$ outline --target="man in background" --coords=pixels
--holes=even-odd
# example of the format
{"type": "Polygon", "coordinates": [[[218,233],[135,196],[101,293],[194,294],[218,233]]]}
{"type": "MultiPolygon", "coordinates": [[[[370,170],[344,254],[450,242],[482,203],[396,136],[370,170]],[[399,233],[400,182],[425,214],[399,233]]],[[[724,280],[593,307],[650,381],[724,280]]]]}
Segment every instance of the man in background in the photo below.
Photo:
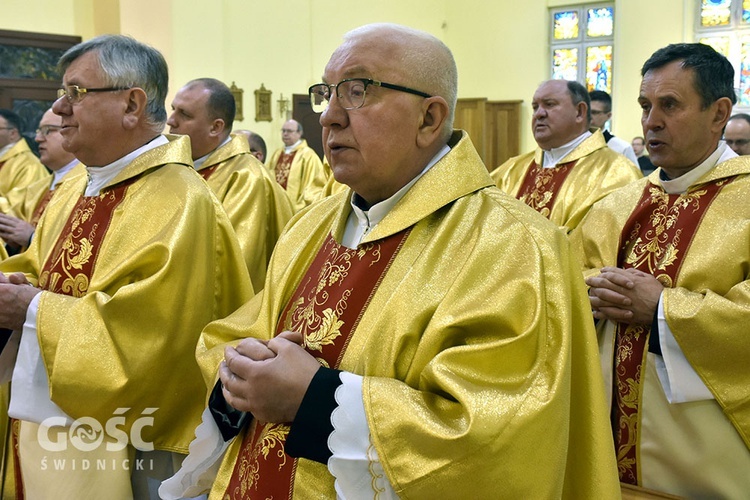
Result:
{"type": "Polygon", "coordinates": [[[268,162],[268,166],[275,176],[279,184],[287,191],[295,212],[300,210],[319,198],[328,177],[327,173],[321,160],[313,149],[309,147],[303,137],[303,129],[300,123],[292,119],[284,123],[282,130],[282,140],[285,146],[275,151],[268,162]]]}
{"type": "Polygon", "coordinates": [[[267,148],[264,139],[258,134],[249,130],[240,129],[235,131],[235,133],[245,136],[249,146],[251,154],[257,158],[261,163],[265,163],[267,148]]]}
{"type": "Polygon", "coordinates": [[[612,114],[612,101],[611,97],[607,92],[599,90],[589,92],[591,103],[591,125],[602,130],[603,135],[608,147],[614,151],[623,155],[635,165],[638,166],[638,160],[630,144],[623,140],[613,135],[609,130],[605,129],[606,124],[611,120],[612,114]]]}
{"type": "Polygon", "coordinates": [[[725,142],[733,151],[739,155],[750,155],[750,115],[744,113],[740,113],[732,116],[727,123],[725,128],[723,137],[725,142]]]}
{"type": "Polygon", "coordinates": [[[50,108],[43,114],[36,132],[35,139],[39,145],[40,160],[45,167],[52,171],[52,177],[44,178],[24,188],[17,188],[10,192],[7,198],[13,203],[7,214],[0,213],[0,237],[5,241],[10,253],[14,254],[28,247],[35,228],[59,185],[69,175],[85,175],[85,169],[76,158],[62,147],[63,138],[60,132],[62,125],[61,117],[55,115],[50,108]]]}
{"type": "Polygon", "coordinates": [[[21,135],[21,118],[15,113],[6,109],[0,109],[0,197],[6,197],[13,188],[22,188],[40,179],[48,177],[49,173],[39,160],[32,152],[25,140],[21,135]]]}
{"type": "Polygon", "coordinates": [[[591,123],[589,94],[581,84],[575,81],[551,80],[541,84],[532,98],[532,131],[538,146],[536,150],[510,159],[490,173],[500,189],[527,204],[569,233],[575,228],[593,204],[615,189],[641,177],[640,173],[634,164],[621,155],[608,148],[600,129],[588,130],[591,123]]]}
{"type": "Polygon", "coordinates": [[[649,157],[645,146],[645,138],[638,136],[632,139],[631,145],[638,160],[638,165],[645,177],[655,170],[656,167],[654,166],[649,157]]]}
{"type": "Polygon", "coordinates": [[[250,152],[247,141],[241,135],[230,135],[235,115],[235,102],[230,90],[224,83],[212,78],[201,78],[189,82],[178,91],[172,103],[172,112],[167,121],[171,133],[189,135],[194,167],[206,181],[221,202],[235,230],[255,290],[259,292],[263,287],[268,261],[278,238],[286,223],[292,217],[292,208],[286,192],[278,185],[265,168],[250,152]]]}

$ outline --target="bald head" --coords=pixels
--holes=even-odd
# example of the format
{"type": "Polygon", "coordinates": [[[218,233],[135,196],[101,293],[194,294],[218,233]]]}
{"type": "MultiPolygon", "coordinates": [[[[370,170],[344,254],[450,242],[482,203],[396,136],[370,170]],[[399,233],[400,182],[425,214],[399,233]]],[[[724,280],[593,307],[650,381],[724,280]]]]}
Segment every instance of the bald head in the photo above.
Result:
{"type": "Polygon", "coordinates": [[[370,44],[389,60],[394,73],[399,73],[391,81],[401,82],[410,87],[432,95],[442,97],[448,104],[449,112],[443,132],[445,142],[451,135],[457,98],[457,90],[458,80],[456,64],[450,49],[436,37],[428,33],[400,25],[385,23],[375,23],[356,28],[344,35],[344,43],[334,52],[344,52],[354,45],[365,45],[370,44]]]}

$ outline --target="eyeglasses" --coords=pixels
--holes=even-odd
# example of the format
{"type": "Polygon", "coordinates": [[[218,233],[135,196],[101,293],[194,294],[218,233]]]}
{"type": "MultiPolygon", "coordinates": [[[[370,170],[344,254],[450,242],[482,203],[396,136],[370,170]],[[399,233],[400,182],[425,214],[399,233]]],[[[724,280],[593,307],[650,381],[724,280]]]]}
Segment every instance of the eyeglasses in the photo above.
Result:
{"type": "Polygon", "coordinates": [[[365,102],[367,87],[371,85],[390,89],[417,95],[426,98],[433,97],[429,94],[403,86],[362,78],[351,78],[343,80],[337,84],[333,85],[322,83],[314,85],[309,88],[309,94],[313,111],[317,113],[321,113],[327,108],[334,90],[343,108],[349,110],[361,108],[365,102]]]}
{"type": "Polygon", "coordinates": [[[61,126],[50,125],[46,125],[44,126],[40,126],[36,131],[36,135],[40,135],[44,137],[47,137],[50,133],[58,131],[63,127],[61,126]]]}
{"type": "Polygon", "coordinates": [[[750,144],[750,139],[739,139],[735,140],[729,139],[724,139],[727,145],[731,147],[733,145],[739,146],[741,147],[750,144]]]}
{"type": "Polygon", "coordinates": [[[111,92],[130,89],[127,87],[93,88],[83,88],[76,85],[68,85],[57,90],[57,98],[66,97],[68,101],[72,104],[80,102],[87,93],[98,92],[111,92]]]}
{"type": "Polygon", "coordinates": [[[282,128],[282,133],[294,133],[299,131],[295,129],[286,129],[282,128]]]}

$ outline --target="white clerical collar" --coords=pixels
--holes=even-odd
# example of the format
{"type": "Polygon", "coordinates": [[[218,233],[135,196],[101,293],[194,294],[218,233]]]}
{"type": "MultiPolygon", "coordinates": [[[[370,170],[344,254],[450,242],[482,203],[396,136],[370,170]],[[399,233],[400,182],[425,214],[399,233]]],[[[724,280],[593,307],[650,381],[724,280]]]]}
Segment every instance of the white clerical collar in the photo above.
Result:
{"type": "Polygon", "coordinates": [[[57,185],[67,173],[75,167],[79,162],[75,157],[73,160],[66,165],[56,171],[53,172],[53,178],[51,186],[51,190],[56,189],[57,185]]]}
{"type": "Polygon", "coordinates": [[[664,172],[660,171],[659,181],[665,191],[670,194],[678,194],[685,193],[692,184],[702,177],[717,165],[738,155],[721,140],[715,151],[699,165],[686,173],[674,179],[667,179],[663,178],[664,172]]]}
{"type": "Polygon", "coordinates": [[[104,187],[113,179],[128,165],[136,158],[147,151],[168,143],[168,139],[164,135],[160,135],[151,141],[121,158],[107,165],[100,167],[86,167],[89,177],[88,185],[85,192],[85,196],[98,196],[101,189],[104,187]]]}
{"type": "Polygon", "coordinates": [[[11,149],[18,141],[15,141],[17,142],[7,144],[7,145],[1,148],[0,149],[0,157],[1,157],[11,149]]]}
{"type": "Polygon", "coordinates": [[[352,210],[348,217],[344,234],[342,241],[342,245],[348,248],[355,249],[366,235],[382,220],[418,180],[444,156],[450,151],[450,147],[446,144],[430,161],[424,169],[415,177],[393,195],[387,199],[373,205],[367,210],[363,210],[358,204],[362,198],[353,192],[350,202],[352,210]]]}
{"type": "Polygon", "coordinates": [[[284,147],[284,152],[285,154],[289,154],[291,152],[302,143],[302,139],[300,139],[292,145],[284,147]]]}
{"type": "Polygon", "coordinates": [[[196,160],[193,161],[194,170],[198,171],[203,165],[208,157],[215,151],[222,147],[226,144],[231,141],[231,136],[228,136],[219,146],[205,155],[196,160]]]}
{"type": "Polygon", "coordinates": [[[581,135],[569,142],[557,148],[552,148],[548,151],[543,149],[543,168],[552,168],[556,166],[560,160],[562,160],[585,140],[593,134],[587,130],[581,135]]]}

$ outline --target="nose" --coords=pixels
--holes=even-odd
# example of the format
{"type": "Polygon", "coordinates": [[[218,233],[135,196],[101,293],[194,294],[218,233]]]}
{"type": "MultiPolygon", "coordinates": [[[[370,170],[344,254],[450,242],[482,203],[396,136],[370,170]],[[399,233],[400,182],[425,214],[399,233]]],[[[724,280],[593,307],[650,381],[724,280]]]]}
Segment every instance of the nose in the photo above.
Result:
{"type": "Polygon", "coordinates": [[[657,130],[663,128],[663,121],[660,113],[656,109],[652,107],[651,109],[643,111],[641,122],[644,133],[648,130],[657,130]]]}
{"type": "Polygon", "coordinates": [[[54,101],[52,108],[52,111],[59,116],[63,116],[71,114],[72,107],[66,96],[63,96],[54,101]]]}
{"type": "Polygon", "coordinates": [[[172,129],[177,127],[177,125],[174,118],[175,113],[174,112],[170,114],[167,120],[166,124],[172,129]]]}
{"type": "Polygon", "coordinates": [[[35,134],[35,140],[37,143],[41,143],[45,141],[46,139],[46,138],[41,132],[37,131],[35,134]]]}
{"type": "Polygon", "coordinates": [[[319,121],[322,127],[330,127],[336,125],[343,127],[347,126],[348,122],[348,112],[340,103],[336,92],[333,92],[326,108],[321,114],[319,121]]]}

